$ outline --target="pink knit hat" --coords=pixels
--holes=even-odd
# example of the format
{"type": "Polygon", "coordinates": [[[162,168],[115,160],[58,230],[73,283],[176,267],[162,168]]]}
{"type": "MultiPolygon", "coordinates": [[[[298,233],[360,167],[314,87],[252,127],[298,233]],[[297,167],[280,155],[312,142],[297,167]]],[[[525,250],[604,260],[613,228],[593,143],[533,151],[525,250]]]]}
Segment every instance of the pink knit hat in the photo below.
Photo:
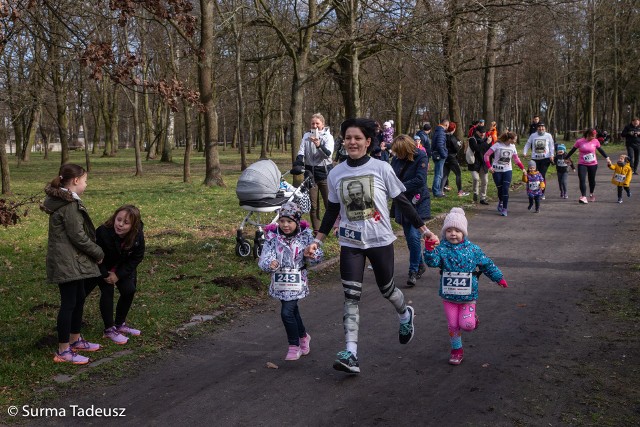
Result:
{"type": "Polygon", "coordinates": [[[445,238],[445,233],[447,229],[453,227],[461,231],[466,239],[468,237],[467,226],[467,221],[464,210],[458,207],[453,207],[450,212],[445,218],[442,229],[441,238],[443,241],[445,238]]]}

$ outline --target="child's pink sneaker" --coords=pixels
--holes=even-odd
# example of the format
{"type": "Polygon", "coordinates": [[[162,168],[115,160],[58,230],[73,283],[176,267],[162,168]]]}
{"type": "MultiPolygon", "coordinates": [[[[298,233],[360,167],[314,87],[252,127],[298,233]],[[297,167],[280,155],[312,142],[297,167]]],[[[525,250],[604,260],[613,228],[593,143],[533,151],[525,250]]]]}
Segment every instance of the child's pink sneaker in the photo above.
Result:
{"type": "Polygon", "coordinates": [[[141,335],[141,331],[130,327],[125,324],[127,323],[123,323],[122,325],[116,327],[117,332],[124,335],[128,335],[139,336],[141,335]]]}
{"type": "Polygon", "coordinates": [[[591,202],[595,202],[596,200],[595,196],[594,194],[590,194],[588,201],[591,202]]]}
{"type": "Polygon", "coordinates": [[[70,349],[74,351],[83,351],[92,352],[100,350],[101,346],[98,344],[87,342],[81,335],[78,340],[70,344],[70,349]]]}
{"type": "Polygon", "coordinates": [[[301,351],[300,346],[289,345],[288,352],[285,358],[285,360],[289,361],[298,360],[301,356],[301,351]]]}
{"type": "Polygon", "coordinates": [[[54,356],[54,362],[59,363],[70,363],[78,365],[83,365],[89,363],[89,358],[80,355],[76,353],[69,347],[64,351],[60,353],[56,352],[54,356]]]}
{"type": "Polygon", "coordinates": [[[463,353],[464,353],[462,348],[454,350],[451,350],[449,361],[449,364],[456,365],[462,364],[461,363],[463,359],[463,353]]]}
{"type": "Polygon", "coordinates": [[[103,336],[103,338],[107,338],[119,345],[123,345],[127,343],[129,339],[118,332],[115,326],[112,326],[104,331],[103,336]]]}
{"type": "Polygon", "coordinates": [[[307,333],[305,337],[301,338],[300,339],[300,346],[301,354],[304,355],[308,355],[310,352],[310,342],[311,338],[309,334],[307,333]]]}

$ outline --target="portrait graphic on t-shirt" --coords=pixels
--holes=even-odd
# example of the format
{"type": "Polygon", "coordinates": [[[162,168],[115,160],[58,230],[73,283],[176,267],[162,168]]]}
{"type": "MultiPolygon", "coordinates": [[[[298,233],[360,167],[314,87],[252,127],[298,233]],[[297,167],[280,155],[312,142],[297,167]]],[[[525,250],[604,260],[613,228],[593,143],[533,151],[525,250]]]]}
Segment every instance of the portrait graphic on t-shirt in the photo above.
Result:
{"type": "Polygon", "coordinates": [[[537,154],[544,154],[546,150],[546,140],[544,139],[535,139],[534,142],[534,149],[533,151],[537,154]]]}
{"type": "Polygon", "coordinates": [[[347,178],[342,180],[340,184],[340,196],[345,207],[347,218],[350,221],[356,221],[368,219],[372,217],[375,211],[375,206],[373,200],[373,176],[369,175],[353,178],[347,178]]]}
{"type": "Polygon", "coordinates": [[[511,150],[505,149],[498,149],[496,153],[494,165],[494,169],[498,170],[502,170],[506,168],[510,164],[513,153],[511,150]]]}

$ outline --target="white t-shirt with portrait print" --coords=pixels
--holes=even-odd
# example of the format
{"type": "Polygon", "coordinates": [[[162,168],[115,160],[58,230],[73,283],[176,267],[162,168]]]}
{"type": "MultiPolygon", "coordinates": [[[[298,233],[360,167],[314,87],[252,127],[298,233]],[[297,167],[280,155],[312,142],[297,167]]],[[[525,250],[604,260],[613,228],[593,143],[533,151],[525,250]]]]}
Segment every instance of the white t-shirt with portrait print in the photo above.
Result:
{"type": "Polygon", "coordinates": [[[406,189],[389,164],[384,162],[371,159],[362,166],[352,167],[348,166],[347,162],[342,162],[330,171],[327,179],[328,187],[328,200],[333,203],[340,203],[339,241],[341,246],[351,247],[364,249],[372,247],[387,246],[395,241],[396,237],[392,229],[389,214],[388,199],[396,197],[406,189]]]}
{"type": "Polygon", "coordinates": [[[515,146],[510,144],[508,145],[501,142],[497,142],[490,148],[494,152],[494,156],[492,166],[495,172],[504,172],[512,170],[512,157],[517,154],[515,146]]]}

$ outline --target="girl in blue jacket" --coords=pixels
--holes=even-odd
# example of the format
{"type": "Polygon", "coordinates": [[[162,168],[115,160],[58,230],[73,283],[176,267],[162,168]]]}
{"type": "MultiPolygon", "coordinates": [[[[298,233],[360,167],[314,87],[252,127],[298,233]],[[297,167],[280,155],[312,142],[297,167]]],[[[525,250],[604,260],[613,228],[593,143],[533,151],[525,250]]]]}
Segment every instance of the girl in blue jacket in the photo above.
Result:
{"type": "Polygon", "coordinates": [[[507,283],[500,269],[482,251],[479,247],[468,240],[467,221],[464,211],[460,208],[452,208],[450,212],[445,219],[442,230],[442,243],[436,247],[433,240],[425,240],[424,258],[429,267],[440,268],[441,272],[441,277],[439,294],[443,301],[445,313],[447,318],[451,347],[449,363],[453,365],[459,365],[463,359],[463,349],[461,337],[461,329],[472,331],[478,327],[478,319],[476,313],[476,304],[478,296],[478,277],[482,272],[490,279],[506,289],[507,283]]]}

